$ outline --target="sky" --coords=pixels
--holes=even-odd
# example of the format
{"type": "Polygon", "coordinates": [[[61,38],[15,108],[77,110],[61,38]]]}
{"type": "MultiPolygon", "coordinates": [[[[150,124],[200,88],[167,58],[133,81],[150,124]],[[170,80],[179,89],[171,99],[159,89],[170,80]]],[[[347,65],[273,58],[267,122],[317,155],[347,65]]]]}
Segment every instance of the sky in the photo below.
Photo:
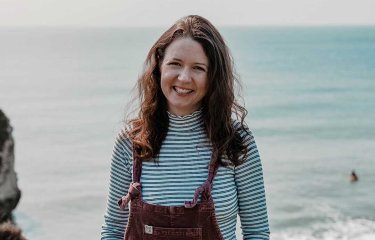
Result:
{"type": "Polygon", "coordinates": [[[0,0],[0,26],[132,26],[168,26],[181,17],[190,14],[197,14],[205,17],[215,24],[224,26],[241,25],[375,25],[375,0],[215,0],[106,0],[0,0]]]}

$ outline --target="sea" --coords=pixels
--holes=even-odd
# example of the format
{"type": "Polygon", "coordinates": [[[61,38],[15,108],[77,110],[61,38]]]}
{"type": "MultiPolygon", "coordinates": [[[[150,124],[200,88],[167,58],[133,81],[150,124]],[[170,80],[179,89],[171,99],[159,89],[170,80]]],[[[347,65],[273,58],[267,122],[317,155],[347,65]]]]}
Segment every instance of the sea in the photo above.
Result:
{"type": "MultiPolygon", "coordinates": [[[[375,240],[375,26],[260,27],[218,27],[232,52],[237,74],[242,84],[238,91],[239,101],[245,104],[248,111],[246,121],[255,136],[263,165],[269,220],[272,240],[375,240]],[[352,183],[349,176],[353,170],[358,174],[359,181],[352,183]]],[[[0,32],[0,107],[10,119],[15,140],[15,165],[22,197],[14,213],[15,221],[29,240],[99,239],[108,189],[110,158],[115,138],[124,121],[130,101],[136,92],[134,88],[149,49],[166,28],[145,28],[15,27],[1,27],[0,32]]],[[[241,239],[241,230],[238,222],[237,236],[241,239]]]]}

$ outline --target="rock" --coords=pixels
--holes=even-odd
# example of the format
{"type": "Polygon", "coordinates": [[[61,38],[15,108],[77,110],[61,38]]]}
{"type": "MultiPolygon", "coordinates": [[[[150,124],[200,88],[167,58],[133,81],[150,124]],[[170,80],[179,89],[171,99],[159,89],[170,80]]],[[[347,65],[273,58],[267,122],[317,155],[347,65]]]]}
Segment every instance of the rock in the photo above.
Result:
{"type": "Polygon", "coordinates": [[[16,226],[13,224],[9,222],[5,222],[5,223],[0,224],[0,239],[3,240],[26,240],[26,239],[22,234],[21,230],[16,226]]]}
{"type": "Polygon", "coordinates": [[[16,207],[20,199],[21,193],[17,185],[17,177],[16,173],[14,169],[14,140],[12,136],[12,128],[9,123],[9,120],[4,113],[0,110],[0,223],[8,220],[12,220],[12,212],[16,207]]]}

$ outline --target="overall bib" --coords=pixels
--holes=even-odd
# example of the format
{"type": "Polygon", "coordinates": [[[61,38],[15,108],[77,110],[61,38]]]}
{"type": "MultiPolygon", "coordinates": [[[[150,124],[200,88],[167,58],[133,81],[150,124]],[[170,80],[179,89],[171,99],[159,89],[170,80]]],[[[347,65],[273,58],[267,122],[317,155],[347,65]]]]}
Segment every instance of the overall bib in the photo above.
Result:
{"type": "Polygon", "coordinates": [[[128,221],[125,232],[124,240],[216,240],[224,240],[216,220],[214,204],[211,194],[213,178],[214,178],[218,169],[219,163],[218,159],[210,164],[208,178],[201,186],[196,189],[192,202],[185,202],[185,206],[163,206],[147,203],[143,201],[141,193],[141,186],[140,179],[142,168],[142,160],[138,158],[134,151],[133,156],[133,178],[128,191],[128,194],[119,200],[119,206],[123,209],[127,207],[130,200],[130,211],[128,221]],[[199,204],[196,203],[201,193],[203,195],[199,204]]]}

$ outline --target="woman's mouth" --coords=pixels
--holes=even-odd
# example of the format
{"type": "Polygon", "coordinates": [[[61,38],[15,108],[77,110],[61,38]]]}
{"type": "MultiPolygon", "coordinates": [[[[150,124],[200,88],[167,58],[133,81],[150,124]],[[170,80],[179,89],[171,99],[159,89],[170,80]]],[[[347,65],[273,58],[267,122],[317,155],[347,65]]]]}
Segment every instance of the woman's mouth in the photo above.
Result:
{"type": "Polygon", "coordinates": [[[179,94],[189,94],[193,92],[193,90],[184,88],[179,88],[181,87],[174,86],[173,89],[179,94]]]}

